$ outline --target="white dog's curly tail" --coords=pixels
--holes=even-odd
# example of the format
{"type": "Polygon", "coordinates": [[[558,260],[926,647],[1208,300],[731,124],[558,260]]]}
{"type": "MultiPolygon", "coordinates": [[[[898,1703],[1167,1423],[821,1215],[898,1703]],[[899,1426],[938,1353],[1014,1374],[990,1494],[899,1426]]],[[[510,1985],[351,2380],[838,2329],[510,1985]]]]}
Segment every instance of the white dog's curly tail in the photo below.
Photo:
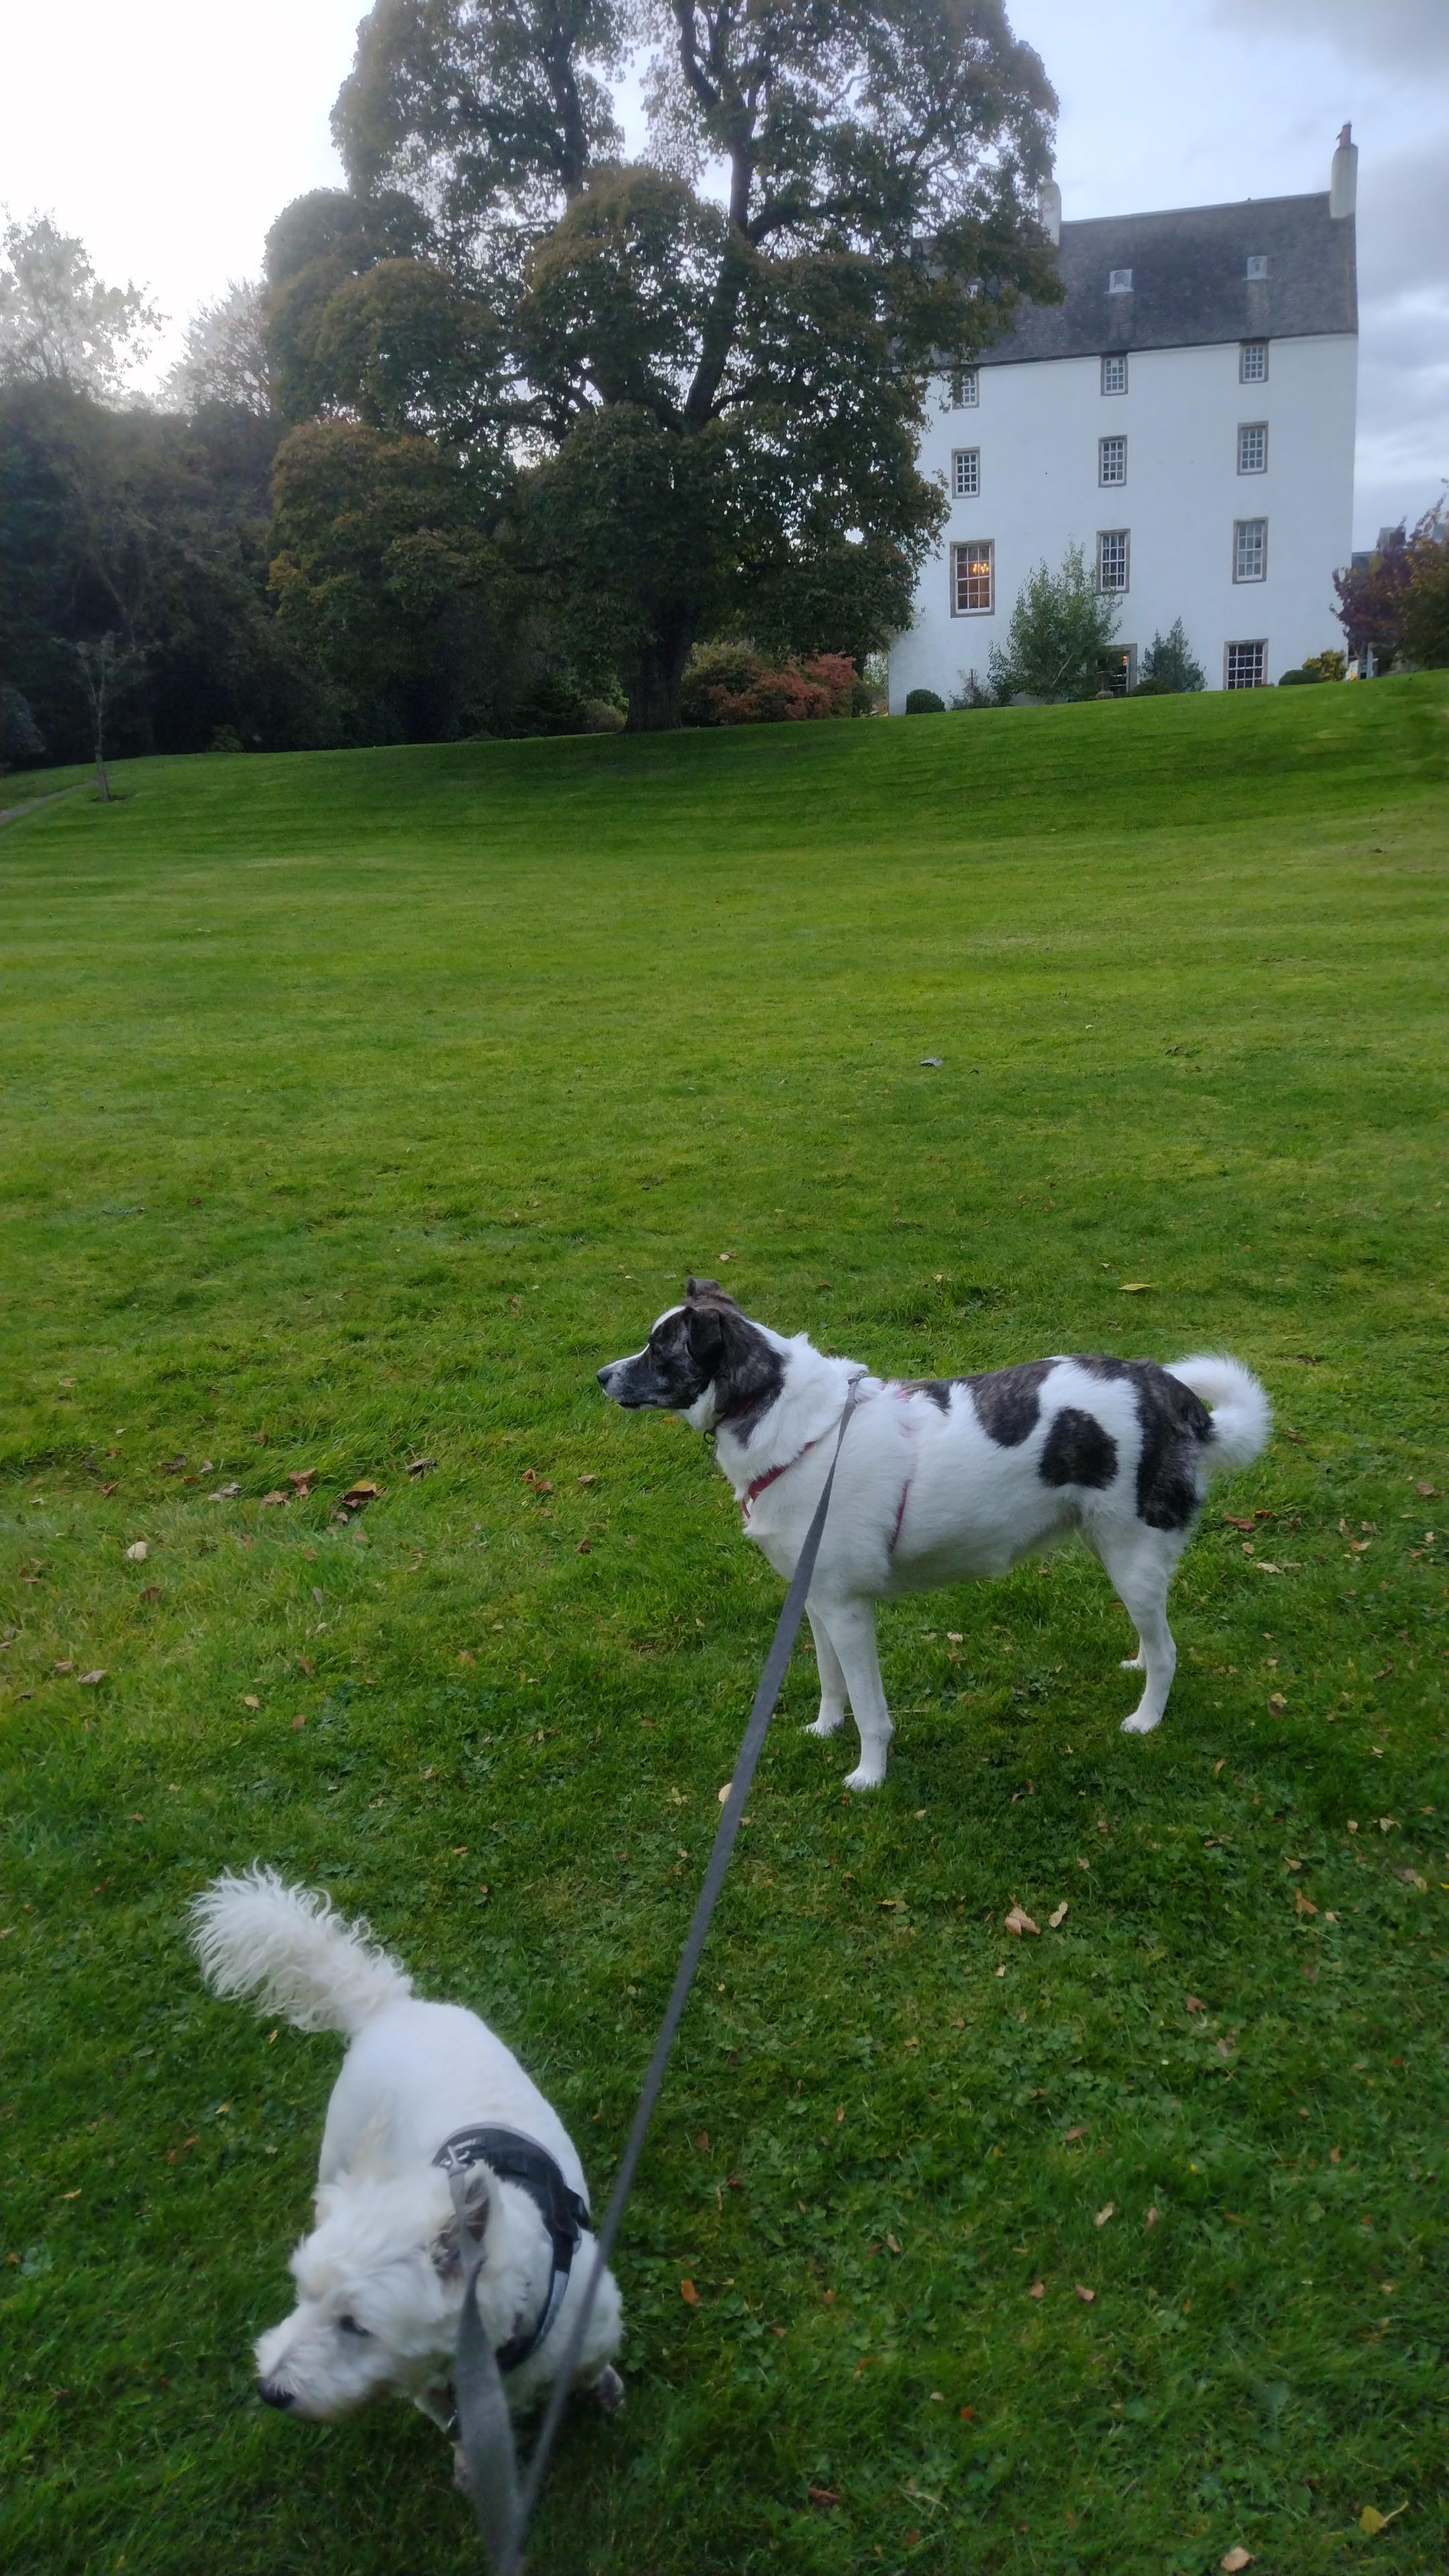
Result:
{"type": "Polygon", "coordinates": [[[1186,1384],[1212,1411],[1212,1432],[1203,1459],[1210,1475],[1249,1465],[1266,1447],[1272,1428],[1272,1406],[1266,1390],[1246,1367],[1227,1355],[1200,1354],[1169,1364],[1169,1374],[1186,1384]]]}
{"type": "Polygon", "coordinates": [[[305,2031],[357,2032],[380,2008],[409,1996],[413,1982],[396,1960],[371,1943],[366,1922],[347,1923],[324,1893],[288,1884],[277,1873],[258,1862],[245,1872],[222,1874],[191,1905],[192,1937],[205,1980],[217,1995],[230,1998],[254,1995],[260,2013],[277,2015],[305,2031]]]}

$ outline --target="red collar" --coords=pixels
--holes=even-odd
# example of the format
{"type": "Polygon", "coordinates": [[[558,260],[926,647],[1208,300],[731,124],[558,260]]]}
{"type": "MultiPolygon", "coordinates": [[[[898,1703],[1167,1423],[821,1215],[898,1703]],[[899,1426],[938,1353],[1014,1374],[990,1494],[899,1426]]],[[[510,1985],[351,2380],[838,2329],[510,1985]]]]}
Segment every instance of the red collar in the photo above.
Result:
{"type": "Polygon", "coordinates": [[[806,1444],[796,1456],[769,1469],[751,1482],[741,1502],[742,1515],[747,1521],[752,1503],[771,1485],[786,1473],[817,1445],[825,1435],[821,1434],[806,1444]]]}

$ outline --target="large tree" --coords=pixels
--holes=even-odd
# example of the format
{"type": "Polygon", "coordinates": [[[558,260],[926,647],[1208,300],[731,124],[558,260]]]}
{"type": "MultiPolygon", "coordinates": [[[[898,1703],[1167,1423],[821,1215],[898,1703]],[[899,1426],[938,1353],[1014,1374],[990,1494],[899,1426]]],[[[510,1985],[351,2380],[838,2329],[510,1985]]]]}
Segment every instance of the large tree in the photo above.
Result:
{"type": "Polygon", "coordinates": [[[626,673],[634,728],[677,724],[683,664],[701,633],[734,629],[783,650],[865,652],[908,618],[915,574],[941,522],[945,500],[914,462],[931,367],[970,358],[1026,293],[1056,293],[1050,251],[1031,210],[1047,167],[1053,98],[1036,55],[1012,36],[999,0],[376,0],[333,117],[352,195],[304,200],[282,218],[269,246],[274,386],[293,419],[333,410],[499,455],[498,529],[517,566],[562,599],[588,641],[611,646],[626,673]],[[650,161],[623,163],[614,84],[631,65],[650,106],[650,161]]]}
{"type": "Polygon", "coordinates": [[[161,318],[137,286],[108,287],[97,276],[81,239],[63,234],[50,217],[36,215],[27,223],[9,221],[0,239],[0,382],[59,385],[105,398],[117,394],[126,376],[142,362],[161,326],[161,318]]]}

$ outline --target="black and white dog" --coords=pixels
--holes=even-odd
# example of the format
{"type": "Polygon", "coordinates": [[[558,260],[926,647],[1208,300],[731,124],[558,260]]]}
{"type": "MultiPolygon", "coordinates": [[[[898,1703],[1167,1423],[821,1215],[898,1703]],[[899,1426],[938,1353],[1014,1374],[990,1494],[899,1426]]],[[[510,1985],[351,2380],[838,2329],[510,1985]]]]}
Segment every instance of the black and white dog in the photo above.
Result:
{"type": "Polygon", "coordinates": [[[865,1790],[883,1782],[892,1726],[879,1672],[873,1604],[877,1599],[1002,1572],[1075,1527],[1100,1559],[1138,1632],[1143,1696],[1123,1728],[1145,1734],[1161,1722],[1177,1659],[1166,1617],[1167,1591],[1213,1474],[1250,1464],[1266,1445],[1272,1418],[1267,1392],[1243,1365],[1225,1356],[1192,1356],[1171,1366],[1099,1356],[1044,1359],[970,1378],[886,1381],[749,1319],[715,1281],[689,1279],[686,1300],[658,1318],[642,1351],[601,1367],[598,1382],[621,1407],[673,1409],[716,1438],[718,1461],[740,1500],[746,1530],[781,1577],[790,1577],[826,1476],[849,1386],[859,1383],[808,1603],[822,1686],[816,1734],[838,1731],[850,1700],[862,1755],[846,1786],[865,1790]]]}

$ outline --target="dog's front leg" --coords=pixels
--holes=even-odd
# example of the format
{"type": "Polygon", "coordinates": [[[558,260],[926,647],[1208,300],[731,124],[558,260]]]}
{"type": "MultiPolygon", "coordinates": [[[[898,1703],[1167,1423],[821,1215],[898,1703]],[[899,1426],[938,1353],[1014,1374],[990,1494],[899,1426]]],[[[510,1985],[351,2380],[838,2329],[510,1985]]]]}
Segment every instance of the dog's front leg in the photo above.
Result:
{"type": "Polygon", "coordinates": [[[860,1739],[861,1757],[857,1768],[847,1776],[845,1786],[856,1791],[880,1786],[885,1777],[888,1748],[893,1729],[880,1675],[873,1606],[868,1600],[832,1601],[822,1614],[834,1652],[843,1674],[860,1739]]]}
{"type": "Polygon", "coordinates": [[[821,1693],[818,1717],[806,1731],[818,1736],[829,1736],[839,1730],[845,1720],[847,1687],[845,1673],[821,1616],[813,1609],[807,1609],[815,1645],[821,1693]]]}

